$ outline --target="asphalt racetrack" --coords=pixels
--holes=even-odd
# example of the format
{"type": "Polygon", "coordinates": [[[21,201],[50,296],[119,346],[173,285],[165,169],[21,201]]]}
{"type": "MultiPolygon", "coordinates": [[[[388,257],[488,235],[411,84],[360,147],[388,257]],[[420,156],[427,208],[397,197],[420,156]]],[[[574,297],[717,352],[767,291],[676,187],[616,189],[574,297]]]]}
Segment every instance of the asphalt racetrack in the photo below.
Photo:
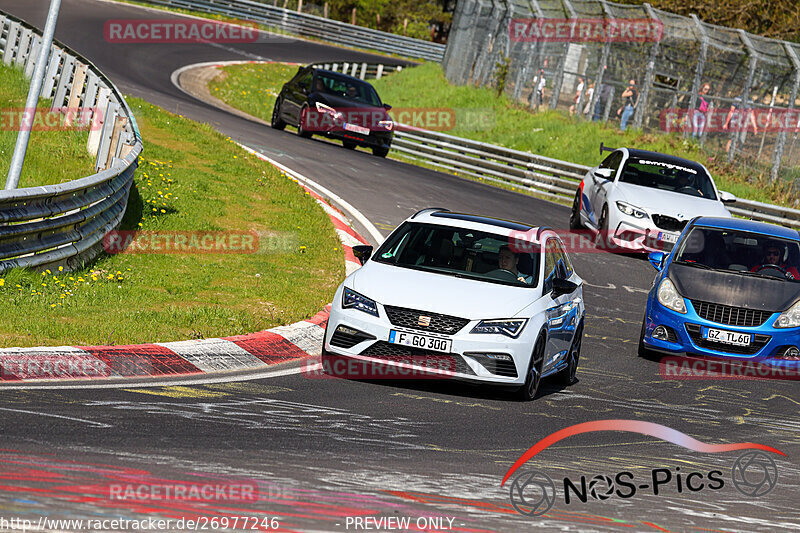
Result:
{"type": "MultiPolygon", "coordinates": [[[[800,395],[795,381],[663,379],[658,362],[639,358],[635,351],[646,297],[655,272],[645,259],[605,253],[571,254],[578,273],[584,278],[587,319],[578,382],[565,390],[546,382],[536,401],[518,404],[501,393],[455,383],[308,379],[296,364],[276,367],[273,376],[241,382],[128,387],[124,389],[0,389],[0,517],[23,517],[36,525],[41,518],[104,519],[162,517],[229,517],[250,517],[245,529],[267,516],[284,531],[362,531],[378,524],[365,519],[396,518],[379,530],[478,531],[800,531],[800,440],[800,395]],[[684,440],[629,431],[598,431],[566,437],[537,455],[519,470],[544,473],[555,482],[555,502],[545,516],[526,516],[515,511],[510,498],[512,483],[500,484],[510,467],[529,448],[550,434],[576,424],[605,419],[635,420],[663,425],[707,444],[756,443],[776,448],[786,456],[766,452],[776,464],[777,484],[766,496],[747,495],[748,480],[735,485],[735,463],[746,451],[696,451],[684,440]],[[171,500],[154,496],[155,487],[211,483],[237,488],[213,498],[171,500]],[[573,491],[567,504],[564,486],[585,483],[585,503],[573,491]],[[147,484],[148,494],[135,492],[147,484]],[[618,480],[633,480],[627,488],[618,480]]],[[[106,20],[162,18],[174,15],[98,0],[63,0],[56,37],[91,60],[125,92],[205,123],[325,186],[363,213],[383,234],[420,208],[435,206],[567,228],[568,208],[442,173],[343,149],[340,145],[279,132],[201,103],[173,86],[171,73],[194,63],[237,60],[272,60],[304,63],[371,59],[370,54],[284,37],[268,36],[252,44],[115,44],[104,41],[103,28],[106,20]]],[[[41,27],[49,4],[47,0],[0,0],[0,8],[41,27]]],[[[191,528],[173,523],[172,530],[191,528]]]]}

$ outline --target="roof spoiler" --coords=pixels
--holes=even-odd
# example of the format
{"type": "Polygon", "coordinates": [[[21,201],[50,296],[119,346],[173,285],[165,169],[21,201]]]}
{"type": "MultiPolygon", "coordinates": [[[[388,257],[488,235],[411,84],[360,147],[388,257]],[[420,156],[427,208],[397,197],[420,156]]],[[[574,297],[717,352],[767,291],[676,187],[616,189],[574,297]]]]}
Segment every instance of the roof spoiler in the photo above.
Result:
{"type": "Polygon", "coordinates": [[[449,212],[449,210],[444,208],[436,207],[433,207],[429,208],[425,208],[415,213],[411,218],[412,219],[416,218],[418,215],[436,212],[440,212],[442,211],[449,212]]]}
{"type": "Polygon", "coordinates": [[[600,147],[600,155],[602,156],[604,152],[608,151],[609,152],[616,150],[616,148],[612,148],[604,145],[604,144],[601,140],[600,147]]]}

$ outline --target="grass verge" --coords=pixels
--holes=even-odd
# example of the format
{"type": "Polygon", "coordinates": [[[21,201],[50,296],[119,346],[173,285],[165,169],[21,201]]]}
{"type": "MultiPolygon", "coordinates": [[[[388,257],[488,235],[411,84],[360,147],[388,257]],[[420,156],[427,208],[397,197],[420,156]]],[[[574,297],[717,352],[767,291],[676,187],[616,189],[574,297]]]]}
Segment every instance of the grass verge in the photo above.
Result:
{"type": "MultiPolygon", "coordinates": [[[[57,269],[43,273],[19,269],[0,274],[0,346],[115,344],[158,342],[248,333],[313,316],[329,301],[344,275],[343,251],[328,217],[302,188],[268,164],[249,155],[206,124],[198,124],[134,98],[128,98],[146,143],[121,229],[159,232],[162,236],[173,232],[255,231],[259,237],[255,253],[127,254],[104,255],[83,270],[68,273],[57,269]]],[[[72,179],[77,174],[63,167],[75,164],[71,159],[48,157],[41,160],[39,173],[46,176],[58,172],[72,179]]],[[[8,103],[8,85],[2,84],[0,92],[8,103]]],[[[42,147],[31,144],[32,155],[42,147]]]]}
{"type": "MultiPolygon", "coordinates": [[[[455,110],[454,128],[445,132],[449,134],[586,165],[596,165],[600,160],[598,149],[601,141],[610,146],[629,146],[671,154],[702,162],[709,168],[719,188],[731,192],[739,197],[794,207],[797,197],[789,182],[770,184],[766,178],[755,178],[735,165],[722,161],[706,152],[697,144],[674,134],[654,134],[630,129],[624,133],[614,127],[569,116],[559,111],[532,112],[491,89],[449,85],[439,64],[426,63],[372,82],[383,100],[397,108],[445,108],[455,110]]],[[[265,120],[270,120],[274,99],[283,83],[291,77],[297,68],[275,63],[224,66],[225,76],[220,76],[209,85],[211,93],[229,104],[265,120]]]]}
{"type": "MultiPolygon", "coordinates": [[[[40,99],[37,110],[37,114],[31,134],[22,173],[19,182],[19,187],[27,187],[57,184],[93,174],[94,170],[94,158],[89,155],[86,149],[88,130],[69,129],[61,131],[45,130],[39,126],[45,123],[43,113],[50,109],[52,101],[40,99]]],[[[20,116],[26,102],[29,84],[22,70],[3,67],[0,71],[0,175],[5,183],[18,134],[20,116]]]]}

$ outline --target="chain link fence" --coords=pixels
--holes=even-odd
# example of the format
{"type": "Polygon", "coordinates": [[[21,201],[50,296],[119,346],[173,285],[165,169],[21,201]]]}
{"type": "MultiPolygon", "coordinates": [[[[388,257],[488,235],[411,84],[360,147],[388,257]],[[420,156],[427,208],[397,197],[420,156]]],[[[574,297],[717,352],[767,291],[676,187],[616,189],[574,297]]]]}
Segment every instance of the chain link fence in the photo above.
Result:
{"type": "Polygon", "coordinates": [[[748,165],[755,174],[769,175],[770,180],[800,178],[800,115],[796,109],[800,76],[800,44],[774,40],[655,9],[647,4],[640,6],[621,5],[603,0],[458,0],[443,62],[446,77],[452,84],[501,85],[508,96],[533,108],[567,109],[591,121],[620,121],[619,109],[629,125],[646,131],[675,132],[703,144],[708,151],[726,155],[729,161],[748,165]],[[632,99],[626,91],[631,79],[636,83],[632,99]],[[626,114],[624,109],[626,102],[636,103],[626,114]]]}

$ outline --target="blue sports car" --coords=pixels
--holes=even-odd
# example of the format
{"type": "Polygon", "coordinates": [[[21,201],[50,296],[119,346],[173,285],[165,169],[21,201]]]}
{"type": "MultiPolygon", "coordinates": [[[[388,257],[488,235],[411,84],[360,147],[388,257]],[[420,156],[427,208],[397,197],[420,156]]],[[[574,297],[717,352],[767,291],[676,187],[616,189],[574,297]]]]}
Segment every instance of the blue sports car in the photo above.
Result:
{"type": "Polygon", "coordinates": [[[698,217],[692,220],[681,234],[672,253],[652,252],[648,258],[658,271],[649,294],[639,342],[639,355],[646,356],[656,353],[677,355],[684,354],[760,361],[781,366],[800,359],[800,235],[796,230],[753,221],[727,218],[698,217]]]}

